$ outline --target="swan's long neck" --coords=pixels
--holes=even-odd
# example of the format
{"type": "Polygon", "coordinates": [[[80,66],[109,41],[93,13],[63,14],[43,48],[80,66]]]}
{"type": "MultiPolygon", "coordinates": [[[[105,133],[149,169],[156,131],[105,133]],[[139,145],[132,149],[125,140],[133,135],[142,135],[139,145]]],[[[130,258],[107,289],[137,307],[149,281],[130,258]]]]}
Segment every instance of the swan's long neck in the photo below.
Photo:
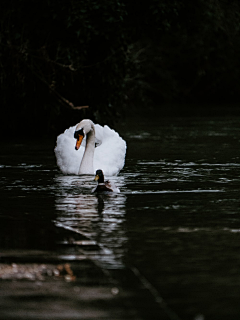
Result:
{"type": "Polygon", "coordinates": [[[91,126],[91,131],[88,132],[86,136],[86,145],[85,150],[80,166],[79,170],[79,174],[94,174],[93,163],[94,154],[95,146],[95,134],[94,125],[91,126]]]}

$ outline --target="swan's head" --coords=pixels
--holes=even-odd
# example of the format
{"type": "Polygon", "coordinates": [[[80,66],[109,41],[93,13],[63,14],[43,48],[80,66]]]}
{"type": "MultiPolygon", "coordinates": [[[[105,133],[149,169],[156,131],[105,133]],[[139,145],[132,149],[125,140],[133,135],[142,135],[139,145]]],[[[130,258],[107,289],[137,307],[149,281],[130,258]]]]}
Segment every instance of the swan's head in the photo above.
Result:
{"type": "Polygon", "coordinates": [[[75,149],[78,150],[80,148],[82,141],[85,136],[86,135],[92,130],[94,130],[94,125],[92,121],[90,120],[84,119],[86,120],[82,120],[76,127],[74,135],[74,138],[77,139],[75,149]]]}
{"type": "Polygon", "coordinates": [[[77,139],[75,149],[77,150],[79,149],[83,139],[85,135],[84,130],[83,132],[83,128],[79,128],[81,129],[76,130],[74,134],[74,138],[77,139]]]}

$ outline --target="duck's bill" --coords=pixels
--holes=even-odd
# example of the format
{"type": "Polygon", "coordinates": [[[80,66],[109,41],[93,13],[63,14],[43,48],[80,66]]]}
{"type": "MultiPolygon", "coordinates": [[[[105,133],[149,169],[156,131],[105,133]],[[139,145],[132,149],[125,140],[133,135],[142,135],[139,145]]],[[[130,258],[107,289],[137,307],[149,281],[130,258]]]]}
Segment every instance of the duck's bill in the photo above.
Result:
{"type": "Polygon", "coordinates": [[[96,175],[94,180],[97,181],[99,180],[99,175],[96,175]]]}
{"type": "Polygon", "coordinates": [[[78,135],[75,148],[77,151],[80,147],[83,139],[83,136],[82,135],[78,135]]]}

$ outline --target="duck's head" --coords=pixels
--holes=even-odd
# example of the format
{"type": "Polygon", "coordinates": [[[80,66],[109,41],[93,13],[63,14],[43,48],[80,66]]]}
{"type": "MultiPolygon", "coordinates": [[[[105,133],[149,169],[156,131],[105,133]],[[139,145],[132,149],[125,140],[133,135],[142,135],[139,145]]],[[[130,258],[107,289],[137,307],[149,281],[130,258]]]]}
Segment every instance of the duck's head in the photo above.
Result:
{"type": "Polygon", "coordinates": [[[77,139],[75,149],[78,150],[80,148],[82,141],[85,136],[86,135],[92,130],[94,130],[94,126],[91,120],[85,119],[84,119],[77,125],[74,134],[74,138],[77,139]]]}
{"type": "Polygon", "coordinates": [[[104,183],[104,175],[102,170],[100,169],[96,171],[95,179],[94,180],[99,182],[97,183],[104,183]]]}

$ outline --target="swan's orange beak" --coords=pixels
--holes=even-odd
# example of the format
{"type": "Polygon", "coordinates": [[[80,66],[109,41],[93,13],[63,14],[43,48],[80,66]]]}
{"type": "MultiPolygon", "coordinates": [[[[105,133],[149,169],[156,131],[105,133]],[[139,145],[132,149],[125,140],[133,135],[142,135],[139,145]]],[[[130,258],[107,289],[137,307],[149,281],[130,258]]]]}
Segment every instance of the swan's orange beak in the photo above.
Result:
{"type": "Polygon", "coordinates": [[[83,139],[83,135],[78,135],[75,148],[77,151],[80,147],[83,139]]]}

